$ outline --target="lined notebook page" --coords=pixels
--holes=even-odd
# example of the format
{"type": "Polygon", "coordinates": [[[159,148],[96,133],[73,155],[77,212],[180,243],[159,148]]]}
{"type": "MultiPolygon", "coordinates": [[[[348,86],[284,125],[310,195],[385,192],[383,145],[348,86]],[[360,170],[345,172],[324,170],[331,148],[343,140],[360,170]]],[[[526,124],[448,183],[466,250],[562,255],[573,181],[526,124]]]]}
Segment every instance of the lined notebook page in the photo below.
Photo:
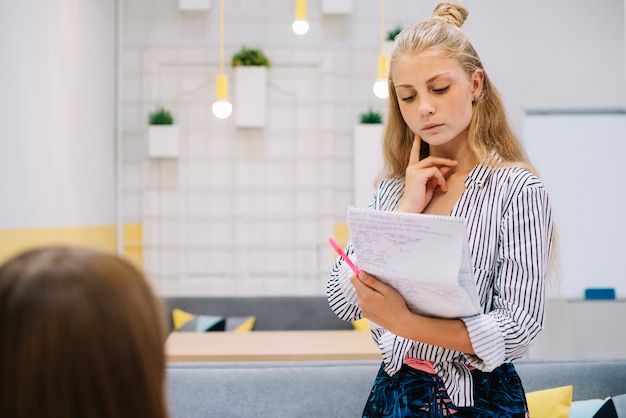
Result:
{"type": "Polygon", "coordinates": [[[458,217],[443,216],[382,211],[349,207],[347,211],[347,221],[351,239],[355,252],[355,260],[359,268],[397,289],[404,297],[408,306],[413,312],[436,317],[453,318],[475,315],[480,312],[480,307],[470,263],[465,219],[458,217]]]}

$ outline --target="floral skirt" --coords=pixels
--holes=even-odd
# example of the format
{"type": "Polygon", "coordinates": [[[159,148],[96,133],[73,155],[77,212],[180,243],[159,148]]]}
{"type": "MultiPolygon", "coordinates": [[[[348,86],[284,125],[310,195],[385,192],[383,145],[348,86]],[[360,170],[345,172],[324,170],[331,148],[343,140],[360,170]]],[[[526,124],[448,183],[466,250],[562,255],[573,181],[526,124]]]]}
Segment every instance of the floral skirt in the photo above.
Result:
{"type": "Polygon", "coordinates": [[[389,376],[381,366],[366,404],[363,414],[363,418],[436,418],[440,417],[457,418],[478,418],[482,417],[499,418],[528,418],[525,394],[522,383],[512,363],[506,363],[491,372],[483,372],[477,369],[471,370],[474,386],[474,407],[456,407],[450,399],[440,376],[415,369],[405,364],[394,376],[389,376]]]}

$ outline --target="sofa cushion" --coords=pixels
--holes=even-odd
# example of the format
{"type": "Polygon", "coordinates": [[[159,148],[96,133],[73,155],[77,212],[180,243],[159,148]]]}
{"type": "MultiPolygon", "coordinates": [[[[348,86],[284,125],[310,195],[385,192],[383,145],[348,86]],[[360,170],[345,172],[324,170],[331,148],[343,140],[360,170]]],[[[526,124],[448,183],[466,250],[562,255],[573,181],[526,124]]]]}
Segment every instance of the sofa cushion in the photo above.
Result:
{"type": "Polygon", "coordinates": [[[367,318],[363,318],[358,320],[352,321],[352,324],[354,328],[354,330],[359,331],[370,331],[370,326],[369,321],[367,318]]]}
{"type": "Polygon", "coordinates": [[[235,332],[249,332],[253,330],[257,319],[253,316],[231,316],[226,318],[226,331],[235,332]]]}
{"type": "Polygon", "coordinates": [[[583,400],[577,401],[572,402],[570,409],[569,418],[591,418],[598,411],[605,401],[602,399],[591,399],[587,400],[583,400]]]}
{"type": "Polygon", "coordinates": [[[593,416],[593,418],[620,418],[626,416],[626,394],[621,394],[623,395],[612,396],[606,399],[604,403],[600,407],[597,412],[593,416]]]}
{"type": "Polygon", "coordinates": [[[570,385],[560,387],[541,390],[527,393],[526,398],[529,410],[530,416],[535,417],[568,418],[572,401],[572,393],[573,387],[570,385]]]}
{"type": "Polygon", "coordinates": [[[195,315],[178,309],[173,309],[172,315],[175,331],[196,332],[225,331],[225,318],[220,316],[195,315]]]}
{"type": "Polygon", "coordinates": [[[178,309],[173,309],[172,313],[173,331],[196,332],[227,331],[232,332],[247,332],[252,330],[254,326],[255,320],[255,316],[234,316],[228,317],[209,315],[198,315],[178,309]]]}

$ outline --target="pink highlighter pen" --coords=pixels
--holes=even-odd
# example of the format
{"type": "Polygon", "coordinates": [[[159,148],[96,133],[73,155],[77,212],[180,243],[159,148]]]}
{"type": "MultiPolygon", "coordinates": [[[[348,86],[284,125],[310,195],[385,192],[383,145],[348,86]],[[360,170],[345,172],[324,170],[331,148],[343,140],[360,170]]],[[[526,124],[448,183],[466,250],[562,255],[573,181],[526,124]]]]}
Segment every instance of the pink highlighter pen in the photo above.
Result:
{"type": "Polygon", "coordinates": [[[358,278],[360,271],[356,265],[351,261],[347,255],[334,239],[331,237],[329,237],[328,240],[331,245],[335,250],[340,257],[344,260],[353,271],[358,278]]]}

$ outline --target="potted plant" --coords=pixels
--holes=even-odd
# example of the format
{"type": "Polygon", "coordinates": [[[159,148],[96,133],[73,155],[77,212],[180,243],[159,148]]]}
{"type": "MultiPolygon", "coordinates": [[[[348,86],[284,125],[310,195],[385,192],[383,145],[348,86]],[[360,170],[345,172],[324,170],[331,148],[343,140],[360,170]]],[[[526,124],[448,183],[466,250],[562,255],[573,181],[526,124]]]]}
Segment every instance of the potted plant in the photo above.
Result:
{"type": "Polygon", "coordinates": [[[268,69],[271,65],[269,58],[259,49],[243,47],[232,56],[232,64],[234,68],[234,90],[235,124],[238,127],[243,127],[252,128],[265,126],[266,121],[267,85],[268,69]]]}
{"type": "Polygon", "coordinates": [[[233,55],[232,60],[232,67],[245,66],[257,66],[270,67],[271,63],[267,56],[259,49],[248,48],[244,46],[237,52],[233,55]]]}
{"type": "Polygon", "coordinates": [[[169,158],[178,157],[180,148],[179,141],[179,132],[178,128],[174,123],[174,118],[171,112],[165,108],[160,106],[149,113],[148,122],[149,126],[148,135],[148,156],[152,158],[169,158]]]}
{"type": "Polygon", "coordinates": [[[353,204],[357,207],[367,207],[371,199],[374,192],[374,180],[379,173],[383,166],[382,140],[383,138],[383,117],[381,113],[371,108],[359,115],[359,123],[355,126],[353,140],[353,175],[354,181],[353,186],[354,196],[354,200],[353,204]]]}
{"type": "Polygon", "coordinates": [[[382,122],[382,114],[378,112],[373,110],[370,108],[368,111],[360,114],[360,123],[363,124],[381,124],[382,122]]]}
{"type": "Polygon", "coordinates": [[[172,113],[168,110],[163,107],[157,107],[154,111],[150,112],[149,117],[149,125],[153,126],[172,125],[174,124],[174,119],[172,113]]]}
{"type": "Polygon", "coordinates": [[[396,26],[396,27],[392,29],[387,31],[387,36],[386,40],[389,41],[393,42],[394,41],[396,36],[402,31],[403,27],[401,26],[396,26]]]}

